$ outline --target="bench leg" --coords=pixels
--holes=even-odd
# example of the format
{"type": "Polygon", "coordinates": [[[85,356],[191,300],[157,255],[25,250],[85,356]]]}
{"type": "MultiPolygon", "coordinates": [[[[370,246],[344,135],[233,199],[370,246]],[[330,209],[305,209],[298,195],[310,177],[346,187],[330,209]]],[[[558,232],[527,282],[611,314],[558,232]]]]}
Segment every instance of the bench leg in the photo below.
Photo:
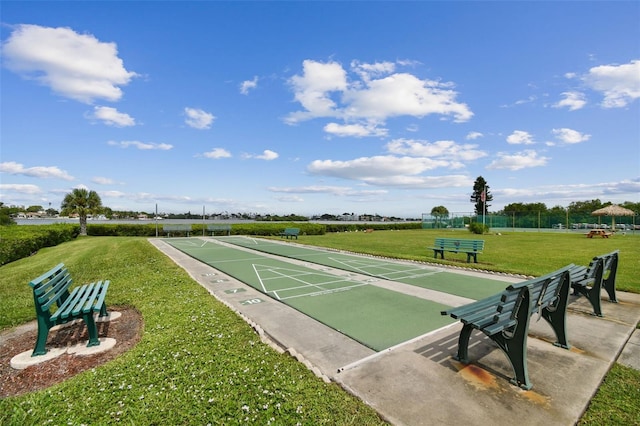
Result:
{"type": "Polygon", "coordinates": [[[474,327],[468,326],[470,325],[465,324],[462,329],[459,336],[458,345],[458,351],[456,356],[453,358],[462,363],[467,364],[469,363],[468,356],[468,346],[470,337],[474,327]]]}
{"type": "Polygon", "coordinates": [[[48,351],[46,348],[46,343],[50,327],[45,318],[38,317],[38,326],[37,339],[36,344],[31,356],[33,357],[46,354],[48,351]]]}
{"type": "Polygon", "coordinates": [[[99,317],[104,317],[109,315],[107,311],[106,304],[107,303],[103,303],[100,309],[99,317]]]}
{"type": "Polygon", "coordinates": [[[566,311],[569,299],[570,287],[571,281],[569,272],[564,272],[561,282],[558,288],[557,298],[552,305],[543,309],[541,313],[542,317],[550,324],[556,335],[557,341],[553,345],[568,349],[570,348],[567,337],[566,326],[566,311]]]}
{"type": "Polygon", "coordinates": [[[434,249],[434,258],[438,259],[437,258],[438,254],[442,255],[441,256],[441,259],[444,259],[444,250],[442,250],[434,249]]]}
{"type": "Polygon", "coordinates": [[[520,303],[521,307],[517,313],[517,322],[513,330],[505,331],[489,336],[502,350],[505,354],[510,362],[515,375],[509,382],[523,389],[528,390],[533,386],[528,377],[527,358],[527,335],[529,327],[530,314],[529,310],[530,302],[529,292],[525,292],[520,303]]]}
{"type": "Polygon", "coordinates": [[[471,258],[473,257],[474,263],[477,263],[477,253],[469,253],[468,251],[467,256],[467,263],[470,263],[471,258]]]}
{"type": "Polygon", "coordinates": [[[93,312],[91,311],[88,313],[83,315],[83,319],[87,327],[89,336],[89,340],[87,346],[88,347],[96,346],[100,345],[100,340],[99,342],[97,327],[95,321],[93,317],[93,312]]]}
{"type": "Polygon", "coordinates": [[[579,294],[584,295],[590,302],[594,310],[594,315],[601,317],[603,316],[601,308],[601,302],[600,297],[603,280],[604,265],[602,260],[600,259],[595,267],[596,269],[594,280],[592,285],[590,288],[585,285],[579,285],[574,286],[574,290],[579,294]]]}
{"type": "Polygon", "coordinates": [[[609,297],[610,302],[614,303],[618,302],[616,297],[615,286],[618,262],[618,255],[614,254],[610,262],[609,269],[609,273],[606,279],[603,280],[603,286],[607,292],[609,297]]]}

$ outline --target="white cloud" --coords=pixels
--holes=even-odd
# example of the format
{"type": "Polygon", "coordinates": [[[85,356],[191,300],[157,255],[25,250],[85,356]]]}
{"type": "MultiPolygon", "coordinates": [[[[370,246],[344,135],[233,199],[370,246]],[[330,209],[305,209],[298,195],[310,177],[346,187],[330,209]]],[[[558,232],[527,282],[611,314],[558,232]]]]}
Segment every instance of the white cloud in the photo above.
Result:
{"type": "Polygon", "coordinates": [[[441,167],[449,166],[450,162],[442,160],[434,160],[427,158],[399,157],[390,155],[386,156],[363,157],[347,161],[321,160],[316,160],[309,164],[307,168],[309,173],[342,178],[366,181],[373,178],[388,178],[394,176],[417,175],[425,171],[441,167]]]}
{"type": "Polygon", "coordinates": [[[335,186],[311,185],[312,186],[292,187],[271,187],[267,188],[270,192],[293,194],[328,194],[338,196],[371,196],[387,194],[389,192],[383,189],[375,190],[355,190],[349,187],[335,186]]]}
{"type": "Polygon", "coordinates": [[[42,192],[38,186],[30,184],[0,184],[0,191],[15,192],[23,194],[27,194],[31,195],[38,194],[42,192]]]}
{"type": "Polygon", "coordinates": [[[482,133],[473,131],[471,132],[469,132],[466,137],[467,140],[474,140],[480,138],[484,136],[482,133]]]}
{"type": "Polygon", "coordinates": [[[222,148],[215,148],[211,150],[211,151],[203,153],[202,156],[212,159],[228,158],[232,157],[231,153],[228,151],[222,148]]]}
{"type": "Polygon", "coordinates": [[[206,112],[200,109],[186,107],[184,110],[186,116],[185,123],[189,126],[196,129],[209,129],[215,118],[212,114],[206,112]]]}
{"type": "Polygon", "coordinates": [[[104,99],[110,101],[117,101],[123,96],[120,87],[127,84],[138,74],[126,70],[123,65],[123,61],[119,58],[116,43],[103,43],[90,34],[79,34],[69,28],[55,28],[23,24],[17,26],[3,45],[3,54],[6,67],[24,78],[33,79],[50,88],[59,95],[85,103],[91,103],[96,99],[104,99]]]}
{"type": "Polygon", "coordinates": [[[409,189],[425,189],[448,188],[453,188],[468,187],[473,185],[473,180],[465,175],[441,175],[437,176],[396,176],[384,178],[372,177],[363,180],[370,185],[388,186],[401,187],[409,189]]]}
{"type": "Polygon", "coordinates": [[[355,135],[364,136],[363,129],[381,126],[391,117],[402,116],[422,117],[433,114],[451,117],[457,122],[468,121],[473,115],[466,104],[455,101],[458,93],[452,90],[453,84],[430,80],[422,80],[412,74],[395,72],[397,63],[383,62],[368,64],[355,61],[351,63],[352,77],[351,81],[347,72],[339,63],[331,61],[326,63],[310,60],[304,60],[302,75],[295,75],[289,81],[294,93],[294,98],[304,109],[291,113],[284,119],[289,125],[316,118],[330,118],[346,120],[344,125],[331,123],[324,130],[345,135],[356,130],[355,135]]]}
{"type": "Polygon", "coordinates": [[[571,111],[579,110],[585,106],[587,102],[586,102],[584,94],[580,92],[565,92],[561,94],[564,98],[552,106],[555,108],[562,108],[566,107],[571,111]]]}
{"type": "Polygon", "coordinates": [[[592,137],[588,134],[583,134],[575,130],[567,128],[560,128],[558,129],[552,129],[552,132],[556,137],[560,141],[565,144],[575,144],[587,141],[592,137]]]}
{"type": "Polygon", "coordinates": [[[526,150],[519,153],[512,154],[502,153],[497,154],[498,158],[486,167],[491,170],[500,169],[506,169],[514,171],[526,168],[545,166],[549,158],[545,157],[539,157],[537,153],[533,150],[526,150]]]}
{"type": "Polygon", "coordinates": [[[257,155],[249,154],[244,154],[243,157],[248,159],[251,158],[269,161],[277,159],[279,156],[279,154],[271,150],[266,149],[268,150],[264,150],[262,154],[257,155]]]}
{"type": "Polygon", "coordinates": [[[390,142],[386,146],[387,150],[394,154],[409,155],[417,157],[423,157],[438,158],[457,161],[461,160],[466,161],[470,161],[487,156],[486,152],[478,150],[476,144],[466,144],[460,145],[453,141],[438,141],[431,143],[427,141],[419,140],[396,139],[390,142]]]}
{"type": "Polygon", "coordinates": [[[92,118],[94,118],[103,121],[107,125],[118,127],[126,127],[135,126],[135,119],[128,115],[128,114],[117,111],[117,109],[112,107],[96,106],[93,113],[92,118]]]}
{"type": "Polygon", "coordinates": [[[257,76],[254,76],[253,80],[249,80],[243,81],[240,85],[240,90],[241,94],[247,95],[248,94],[250,90],[257,88],[258,78],[257,76]]]}
{"type": "Polygon", "coordinates": [[[282,202],[290,202],[299,203],[304,202],[303,198],[296,195],[285,195],[287,196],[283,196],[275,197],[276,200],[282,202]]]}
{"type": "Polygon", "coordinates": [[[295,75],[288,81],[293,88],[295,100],[301,104],[305,111],[291,113],[286,119],[288,123],[293,124],[305,120],[320,117],[333,117],[337,115],[336,104],[330,97],[331,92],[343,92],[348,88],[346,72],[341,65],[335,62],[323,63],[306,59],[303,63],[303,76],[295,75]]]}
{"type": "Polygon", "coordinates": [[[38,166],[25,168],[22,164],[15,162],[4,162],[0,164],[0,172],[15,175],[23,175],[31,177],[50,179],[49,178],[61,179],[69,181],[74,180],[74,177],[69,175],[66,171],[60,169],[54,166],[38,166]]]}
{"type": "Polygon", "coordinates": [[[127,148],[132,146],[141,150],[170,150],[174,147],[172,145],[164,143],[154,143],[135,141],[119,141],[121,142],[113,141],[108,141],[107,144],[113,146],[118,146],[122,148],[127,148]]]}
{"type": "Polygon", "coordinates": [[[116,182],[114,180],[109,178],[103,177],[95,177],[91,179],[91,182],[101,185],[108,185],[113,184],[116,182]]]}
{"type": "Polygon", "coordinates": [[[590,88],[603,94],[604,98],[601,104],[604,108],[615,108],[624,107],[640,97],[640,60],[634,60],[626,64],[620,65],[603,65],[591,68],[588,74],[583,77],[583,80],[590,88]]]}
{"type": "Polygon", "coordinates": [[[273,151],[267,149],[262,152],[264,153],[255,157],[255,158],[269,161],[277,159],[279,156],[279,154],[273,151]]]}
{"type": "Polygon", "coordinates": [[[344,93],[343,100],[345,104],[345,115],[351,118],[383,121],[391,117],[408,115],[406,116],[422,117],[433,114],[454,117],[454,121],[461,122],[468,121],[473,115],[466,104],[455,102],[457,92],[451,90],[451,84],[428,80],[421,80],[413,75],[405,73],[396,73],[383,78],[367,81],[363,88],[356,87],[344,93]]]}
{"type": "Polygon", "coordinates": [[[532,135],[525,131],[516,130],[510,135],[506,139],[509,144],[522,144],[527,145],[535,143],[532,135]]]}
{"type": "Polygon", "coordinates": [[[347,124],[329,123],[324,126],[324,131],[329,134],[341,137],[361,137],[374,136],[383,137],[387,135],[388,131],[387,129],[378,127],[374,124],[347,124]]]}
{"type": "Polygon", "coordinates": [[[123,198],[127,197],[127,194],[121,191],[110,190],[108,191],[101,191],[100,193],[101,197],[106,198],[123,198]]]}
{"type": "Polygon", "coordinates": [[[386,62],[378,62],[373,64],[363,63],[355,60],[351,62],[351,67],[354,72],[360,76],[362,80],[369,81],[372,77],[376,77],[385,75],[390,74],[394,72],[396,68],[396,64],[392,62],[384,61],[386,62]]]}

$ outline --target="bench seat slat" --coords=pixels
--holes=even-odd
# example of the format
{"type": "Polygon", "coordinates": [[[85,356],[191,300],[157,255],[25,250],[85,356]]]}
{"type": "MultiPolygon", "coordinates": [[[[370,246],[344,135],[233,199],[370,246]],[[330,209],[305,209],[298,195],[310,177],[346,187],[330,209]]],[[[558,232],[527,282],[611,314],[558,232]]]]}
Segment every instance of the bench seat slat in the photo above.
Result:
{"type": "Polygon", "coordinates": [[[491,296],[484,299],[461,306],[452,308],[441,312],[442,315],[451,315],[462,316],[467,313],[475,311],[487,306],[491,306],[497,304],[500,300],[501,294],[496,294],[498,295],[491,296]]]}
{"type": "Polygon", "coordinates": [[[73,309],[80,303],[84,303],[89,292],[93,286],[93,284],[89,284],[74,288],[70,296],[65,302],[55,313],[52,317],[52,319],[58,317],[63,320],[68,319],[72,314],[73,309]]]}
{"type": "MultiPolygon", "coordinates": [[[[101,310],[105,303],[106,294],[110,284],[110,280],[105,280],[101,289],[101,291],[98,299],[94,307],[94,312],[97,309],[101,310]]],[[[106,308],[105,311],[106,313],[106,308]]]]}
{"type": "Polygon", "coordinates": [[[72,311],[72,315],[76,316],[82,313],[88,313],[93,305],[96,301],[103,282],[98,282],[96,283],[91,283],[84,296],[76,305],[72,311]]]}
{"type": "Polygon", "coordinates": [[[509,321],[501,322],[496,322],[496,323],[485,328],[485,333],[488,335],[494,335],[511,328],[515,326],[517,322],[515,321],[517,320],[510,319],[509,321]]]}

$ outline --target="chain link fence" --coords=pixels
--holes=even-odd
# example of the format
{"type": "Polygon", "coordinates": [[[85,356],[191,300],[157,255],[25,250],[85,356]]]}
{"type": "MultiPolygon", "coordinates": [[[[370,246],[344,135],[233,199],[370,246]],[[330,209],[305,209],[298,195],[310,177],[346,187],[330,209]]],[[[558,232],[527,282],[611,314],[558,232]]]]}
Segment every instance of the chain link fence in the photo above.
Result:
{"type": "Polygon", "coordinates": [[[496,214],[489,214],[484,216],[469,212],[454,212],[444,216],[435,216],[428,213],[422,213],[422,229],[459,228],[466,228],[473,222],[483,223],[491,229],[566,229],[571,230],[605,228],[610,229],[615,222],[616,231],[640,231],[640,216],[596,216],[582,213],[552,214],[548,212],[513,212],[500,215],[496,214]]]}

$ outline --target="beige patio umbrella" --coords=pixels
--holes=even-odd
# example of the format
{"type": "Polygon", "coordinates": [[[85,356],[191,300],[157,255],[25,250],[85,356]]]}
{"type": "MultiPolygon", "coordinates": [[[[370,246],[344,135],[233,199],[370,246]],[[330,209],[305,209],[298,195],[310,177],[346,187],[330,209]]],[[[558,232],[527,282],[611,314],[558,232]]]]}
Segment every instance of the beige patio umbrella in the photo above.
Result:
{"type": "Polygon", "coordinates": [[[615,204],[613,204],[606,207],[593,211],[591,215],[598,216],[611,216],[612,220],[612,230],[616,231],[615,230],[615,216],[634,216],[635,212],[629,209],[620,206],[615,204]]]}

